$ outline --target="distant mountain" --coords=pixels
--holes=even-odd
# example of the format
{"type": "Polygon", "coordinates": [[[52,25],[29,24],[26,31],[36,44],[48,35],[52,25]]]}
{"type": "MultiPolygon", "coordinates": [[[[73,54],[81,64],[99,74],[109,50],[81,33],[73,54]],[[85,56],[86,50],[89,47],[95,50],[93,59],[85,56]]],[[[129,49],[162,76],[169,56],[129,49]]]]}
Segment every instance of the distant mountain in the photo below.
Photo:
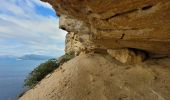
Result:
{"type": "Polygon", "coordinates": [[[47,60],[51,58],[54,58],[49,56],[44,55],[40,55],[32,54],[28,54],[30,55],[26,55],[19,57],[18,58],[18,59],[23,60],[47,60]]]}

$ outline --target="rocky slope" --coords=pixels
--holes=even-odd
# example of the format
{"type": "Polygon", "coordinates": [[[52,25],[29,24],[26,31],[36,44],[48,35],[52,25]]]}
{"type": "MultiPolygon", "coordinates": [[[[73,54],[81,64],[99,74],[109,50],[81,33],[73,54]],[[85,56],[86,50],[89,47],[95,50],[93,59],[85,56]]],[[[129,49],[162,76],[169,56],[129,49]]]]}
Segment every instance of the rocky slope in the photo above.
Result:
{"type": "Polygon", "coordinates": [[[137,64],[133,65],[129,65],[120,63],[112,58],[112,57],[108,55],[90,54],[83,54],[79,56],[66,63],[58,69],[53,73],[49,75],[44,79],[33,89],[27,92],[24,96],[19,99],[22,100],[170,100],[170,59],[155,59],[149,60],[144,63],[137,64]]]}
{"type": "Polygon", "coordinates": [[[20,100],[170,100],[170,57],[169,59],[170,51],[170,12],[170,0],[41,0],[50,3],[60,17],[60,27],[68,32],[66,39],[66,44],[65,53],[75,52],[76,57],[62,66],[54,72],[41,81],[35,88],[28,91],[25,95],[20,98],[20,100]]]}

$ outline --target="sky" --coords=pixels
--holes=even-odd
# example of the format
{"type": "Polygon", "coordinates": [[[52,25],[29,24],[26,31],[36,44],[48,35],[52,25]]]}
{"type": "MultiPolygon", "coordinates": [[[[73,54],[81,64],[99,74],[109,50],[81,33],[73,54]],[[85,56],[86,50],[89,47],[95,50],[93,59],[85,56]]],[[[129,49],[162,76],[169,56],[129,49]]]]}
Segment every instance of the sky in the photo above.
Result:
{"type": "Polygon", "coordinates": [[[64,54],[64,42],[66,32],[60,29],[59,28],[59,18],[56,16],[54,11],[50,5],[46,3],[44,3],[39,0],[0,0],[0,51],[0,55],[6,55],[21,56],[27,54],[31,54],[46,55],[56,57],[61,55],[64,54]]]}

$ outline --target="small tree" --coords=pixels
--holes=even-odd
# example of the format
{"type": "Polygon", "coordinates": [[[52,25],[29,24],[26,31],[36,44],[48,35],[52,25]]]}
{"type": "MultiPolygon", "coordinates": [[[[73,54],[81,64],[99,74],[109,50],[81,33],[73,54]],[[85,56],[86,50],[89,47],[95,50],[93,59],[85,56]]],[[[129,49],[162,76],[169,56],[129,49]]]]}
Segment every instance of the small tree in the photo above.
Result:
{"type": "Polygon", "coordinates": [[[26,77],[24,86],[31,88],[33,87],[47,75],[52,72],[56,69],[61,65],[74,57],[75,57],[74,54],[75,53],[68,53],[70,54],[66,54],[60,57],[58,58],[60,59],[51,59],[47,61],[46,62],[41,64],[37,67],[30,73],[29,74],[27,78],[26,77]]]}
{"type": "Polygon", "coordinates": [[[47,61],[46,62],[41,64],[32,71],[25,80],[25,84],[24,85],[29,87],[33,87],[34,86],[40,81],[48,74],[54,70],[59,67],[59,65],[55,59],[51,59],[47,61]]]}

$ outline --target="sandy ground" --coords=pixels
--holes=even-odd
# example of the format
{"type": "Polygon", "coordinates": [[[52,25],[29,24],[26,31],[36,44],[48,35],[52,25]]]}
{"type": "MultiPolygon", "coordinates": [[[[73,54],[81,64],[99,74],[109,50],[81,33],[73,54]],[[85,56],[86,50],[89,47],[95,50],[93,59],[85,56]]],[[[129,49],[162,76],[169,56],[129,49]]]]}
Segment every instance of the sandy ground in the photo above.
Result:
{"type": "Polygon", "coordinates": [[[154,59],[148,60],[142,63],[134,65],[128,65],[122,64],[107,55],[91,54],[85,54],[77,57],[73,59],[66,63],[49,75],[38,84],[35,88],[28,91],[25,95],[20,98],[20,100],[170,100],[170,59],[166,58],[158,59],[154,59]]]}

